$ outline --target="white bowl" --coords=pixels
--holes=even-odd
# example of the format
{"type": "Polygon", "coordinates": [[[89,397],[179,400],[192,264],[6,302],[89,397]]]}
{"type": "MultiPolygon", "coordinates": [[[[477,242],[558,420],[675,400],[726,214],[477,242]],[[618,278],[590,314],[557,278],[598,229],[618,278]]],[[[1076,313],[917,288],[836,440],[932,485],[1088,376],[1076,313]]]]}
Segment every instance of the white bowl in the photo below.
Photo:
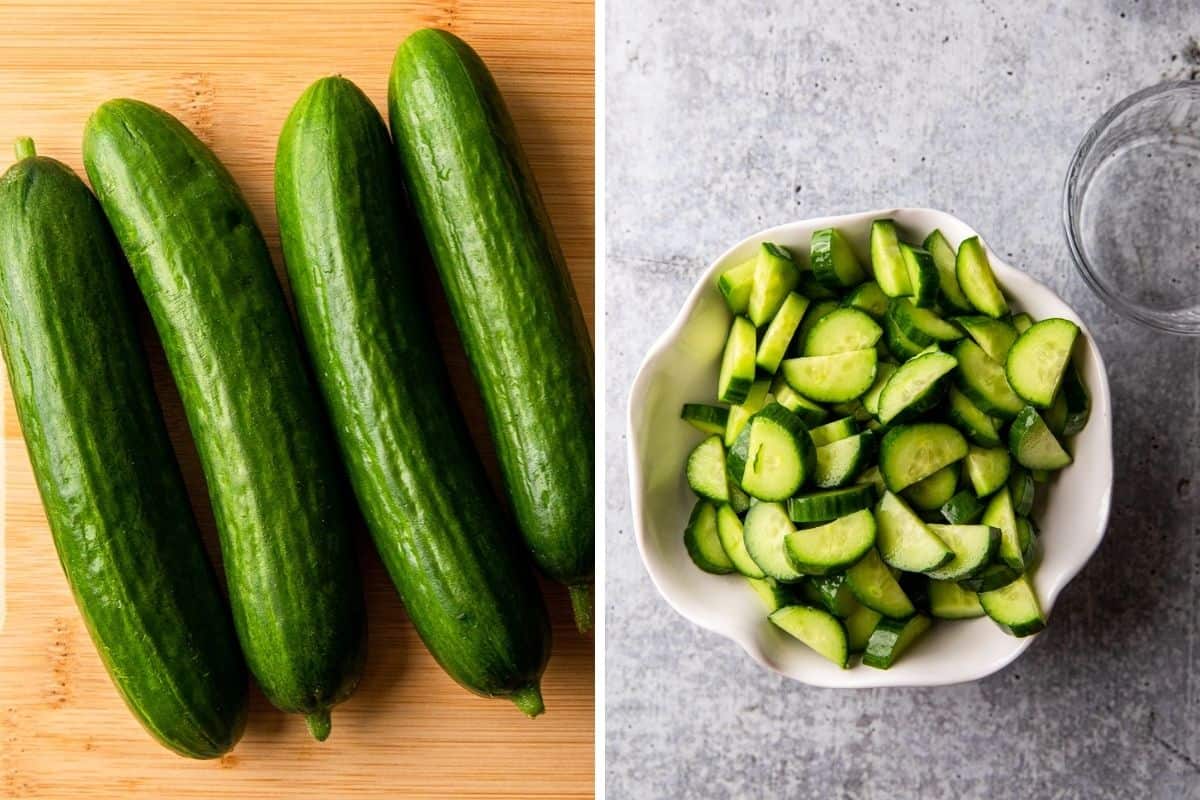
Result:
{"type": "MultiPolygon", "coordinates": [[[[930,209],[902,208],[807,220],[775,227],[749,237],[726,252],[703,273],[674,322],[649,351],[634,382],[629,401],[629,454],[632,508],[637,542],[645,565],[658,590],[674,609],[696,624],[731,638],[764,666],[808,684],[832,688],[942,685],[976,680],[1002,669],[1029,647],[1035,637],[1013,638],[985,617],[968,621],[940,621],[888,671],[858,665],[843,671],[769,623],[760,602],[740,575],[711,576],[694,566],[683,545],[683,530],[695,500],[684,479],[684,459],[704,436],[678,417],[684,402],[714,402],[719,362],[731,316],[714,282],[720,271],[751,256],[759,243],[770,240],[806,257],[812,231],[837,226],[850,240],[864,264],[868,263],[868,239],[871,220],[892,217],[910,240],[919,241],[938,227],[954,247],[976,232],[952,215],[930,209]]],[[[1083,334],[1075,355],[1092,400],[1091,420],[1070,445],[1076,460],[1041,491],[1033,516],[1042,531],[1042,557],[1034,573],[1034,585],[1047,616],[1060,592],[1082,568],[1103,538],[1109,514],[1113,474],[1110,392],[1102,358],[1084,323],[1053,291],[1004,262],[989,248],[989,259],[1001,285],[1017,309],[1029,312],[1034,318],[1061,317],[1078,322],[1083,334]]]]}

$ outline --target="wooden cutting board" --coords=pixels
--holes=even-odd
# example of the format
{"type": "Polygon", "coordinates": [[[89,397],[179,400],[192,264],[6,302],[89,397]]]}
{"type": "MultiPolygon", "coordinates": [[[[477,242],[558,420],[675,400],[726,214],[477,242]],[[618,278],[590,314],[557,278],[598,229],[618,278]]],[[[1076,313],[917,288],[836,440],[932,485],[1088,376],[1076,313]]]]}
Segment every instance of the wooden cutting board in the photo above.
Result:
{"type": "MultiPolygon", "coordinates": [[[[323,745],[310,740],[302,720],[274,711],[254,688],[248,730],[236,750],[217,762],[195,762],[172,755],[151,740],[127,712],[99,662],[58,566],[7,386],[3,389],[3,529],[0,533],[0,580],[6,591],[0,634],[0,798],[111,798],[586,797],[593,795],[593,641],[575,633],[565,592],[545,584],[554,623],[554,651],[543,685],[547,714],[528,721],[510,703],[477,698],[454,684],[424,651],[374,553],[362,547],[370,617],[370,654],[360,691],[335,711],[332,737],[323,745]]],[[[163,106],[189,124],[215,151],[240,182],[273,250],[277,266],[281,264],[271,185],[275,138],[292,103],[313,79],[336,71],[354,80],[385,110],[387,74],[396,45],[412,30],[426,26],[446,27],[468,40],[489,63],[509,103],[562,242],[590,327],[593,317],[593,5],[587,0],[441,0],[434,2],[173,3],[91,1],[0,3],[0,171],[12,163],[11,142],[18,135],[33,136],[41,153],[58,158],[82,173],[80,143],[83,124],[96,105],[113,96],[132,96],[163,106]]],[[[212,518],[182,414],[153,337],[147,336],[158,388],[210,551],[216,554],[212,518]]],[[[431,293],[441,338],[478,442],[492,459],[476,395],[435,280],[431,293]]]]}

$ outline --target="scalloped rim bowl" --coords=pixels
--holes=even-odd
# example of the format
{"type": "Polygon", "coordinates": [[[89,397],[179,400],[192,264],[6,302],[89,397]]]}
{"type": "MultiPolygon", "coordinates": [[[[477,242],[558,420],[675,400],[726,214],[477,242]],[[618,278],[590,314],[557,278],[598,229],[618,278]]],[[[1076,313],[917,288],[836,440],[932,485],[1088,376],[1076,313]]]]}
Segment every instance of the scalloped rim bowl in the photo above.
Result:
{"type": "MultiPolygon", "coordinates": [[[[759,600],[739,575],[707,575],[692,564],[684,548],[682,533],[695,500],[686,483],[683,466],[688,453],[704,437],[678,417],[683,402],[713,402],[720,357],[731,316],[714,283],[722,269],[748,258],[760,242],[772,240],[807,258],[812,231],[836,226],[847,235],[863,263],[867,263],[869,227],[872,220],[889,216],[915,241],[939,227],[954,247],[976,232],[952,215],[931,209],[894,208],[785,224],[750,236],[723,254],[701,276],[675,320],[649,351],[634,381],[629,398],[629,455],[632,508],[636,537],[643,562],[658,591],[677,612],[698,625],[732,639],[760,664],[806,684],[835,688],[942,685],[973,681],[998,671],[1018,657],[1037,637],[1013,638],[987,619],[938,623],[888,671],[862,666],[841,670],[770,624],[759,600]]],[[[1097,549],[1105,532],[1111,501],[1113,466],[1110,393],[1102,357],[1084,323],[1052,290],[1005,263],[989,248],[992,267],[1015,308],[1029,312],[1036,320],[1057,315],[1079,323],[1082,334],[1074,355],[1093,400],[1089,424],[1072,442],[1075,463],[1063,470],[1039,496],[1033,515],[1042,530],[1040,560],[1033,577],[1038,596],[1048,617],[1059,594],[1097,549]]]]}

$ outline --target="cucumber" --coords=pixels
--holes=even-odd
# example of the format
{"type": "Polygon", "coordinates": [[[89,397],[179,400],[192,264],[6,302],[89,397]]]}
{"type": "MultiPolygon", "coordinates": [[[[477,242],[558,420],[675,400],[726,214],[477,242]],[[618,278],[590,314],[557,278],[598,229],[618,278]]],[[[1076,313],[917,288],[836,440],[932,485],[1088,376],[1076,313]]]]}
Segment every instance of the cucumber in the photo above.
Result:
{"type": "Polygon", "coordinates": [[[720,545],[736,571],[749,578],[761,579],[766,577],[764,573],[747,553],[744,542],[744,531],[742,523],[737,514],[730,505],[722,505],[717,509],[716,524],[720,545]]]}
{"type": "Polygon", "coordinates": [[[877,545],[881,559],[890,566],[909,572],[925,572],[939,568],[954,558],[954,553],[901,499],[891,492],[885,492],[875,510],[875,516],[878,528],[877,545]]]}
{"type": "Polygon", "coordinates": [[[872,280],[859,285],[846,296],[843,302],[844,307],[851,307],[865,312],[878,321],[886,312],[889,300],[888,296],[884,294],[877,283],[872,280]]]}
{"type": "Polygon", "coordinates": [[[847,570],[847,579],[857,601],[887,617],[898,619],[906,618],[915,613],[915,608],[888,567],[883,561],[875,549],[870,549],[859,561],[847,570]]]}
{"type": "Polygon", "coordinates": [[[728,470],[740,487],[753,498],[768,501],[784,501],[799,490],[815,469],[815,450],[807,430],[799,418],[778,404],[773,403],[765,407],[751,418],[728,453],[728,470]]]}
{"type": "Polygon", "coordinates": [[[753,285],[756,259],[752,258],[726,270],[718,278],[717,285],[731,312],[736,315],[744,315],[748,307],[750,295],[753,285]]]}
{"type": "Polygon", "coordinates": [[[1024,332],[1033,325],[1033,319],[1028,313],[1020,312],[1012,316],[1012,322],[1019,335],[1024,332]]]}
{"type": "Polygon", "coordinates": [[[770,387],[776,402],[795,414],[808,426],[818,426],[826,420],[829,414],[827,410],[797,392],[788,385],[784,376],[780,373],[770,387]]]}
{"type": "Polygon", "coordinates": [[[448,32],[428,29],[415,32],[399,46],[391,71],[388,96],[392,133],[409,189],[482,398],[506,490],[520,530],[538,566],[549,577],[568,586],[579,626],[590,627],[591,588],[595,551],[594,359],[591,342],[554,233],[500,93],[485,65],[468,45],[448,32]]]}
{"type": "MultiPolygon", "coordinates": [[[[723,407],[701,404],[685,403],[682,408],[680,418],[689,423],[702,432],[708,434],[724,436],[729,417],[729,409],[723,407]]],[[[296,279],[292,279],[293,284],[296,279]]]]}
{"type": "Polygon", "coordinates": [[[828,490],[790,498],[787,503],[789,516],[794,522],[803,523],[825,522],[846,516],[860,510],[869,508],[874,504],[875,490],[872,485],[857,485],[848,487],[828,490]]]}
{"type": "Polygon", "coordinates": [[[847,617],[842,621],[846,631],[848,647],[851,653],[860,653],[865,649],[871,635],[883,616],[876,611],[866,606],[859,604],[857,608],[847,617]]]}
{"type": "Polygon", "coordinates": [[[942,506],[939,513],[949,524],[967,524],[975,522],[982,514],[986,506],[978,499],[970,489],[963,489],[957,493],[942,506]]]}
{"type": "Polygon", "coordinates": [[[984,413],[1011,419],[1019,413],[1025,404],[1008,383],[1004,367],[992,359],[973,340],[960,341],[953,353],[959,364],[958,378],[961,391],[984,413]]]}
{"type": "Polygon", "coordinates": [[[837,301],[828,299],[810,303],[799,328],[793,338],[789,348],[788,354],[793,356],[803,354],[805,344],[809,333],[816,324],[826,316],[841,307],[837,301]]]}
{"type": "MultiPolygon", "coordinates": [[[[497,501],[457,405],[421,295],[417,263],[396,221],[404,219],[404,195],[387,127],[369,99],[346,78],[324,78],[306,89],[284,124],[276,160],[276,200],[283,250],[300,324],[358,502],[382,560],[417,631],[438,662],[459,683],[480,695],[510,697],[526,712],[540,711],[539,680],[549,653],[548,616],[529,564],[513,556],[516,533],[505,516],[496,514],[497,501]],[[352,214],[342,210],[348,197],[357,200],[352,214]]],[[[726,409],[685,405],[683,418],[720,434],[726,409]]],[[[721,486],[725,484],[721,452],[721,486]]]]}
{"type": "Polygon", "coordinates": [[[1023,572],[1001,562],[994,562],[987,565],[980,571],[970,576],[957,580],[962,588],[979,593],[991,591],[1006,586],[1019,578],[1023,572]]]}
{"type": "Polygon", "coordinates": [[[1051,471],[1061,469],[1071,464],[1073,459],[1056,438],[1034,407],[1026,406],[1013,422],[1009,431],[1009,448],[1019,464],[1031,470],[1046,470],[1051,471]]]}
{"type": "Polygon", "coordinates": [[[1045,619],[1035,591],[1027,575],[1023,575],[1000,589],[979,593],[979,601],[983,611],[1005,631],[1016,637],[1024,637],[1038,633],[1045,628],[1045,619]]]}
{"type": "Polygon", "coordinates": [[[806,579],[802,585],[805,598],[813,604],[823,608],[840,619],[846,619],[856,610],[861,607],[854,597],[846,581],[844,572],[835,574],[819,576],[815,575],[806,579]]]}
{"type": "Polygon", "coordinates": [[[1055,395],[1051,404],[1048,408],[1043,410],[1042,416],[1049,429],[1057,436],[1061,436],[1066,425],[1067,411],[1064,393],[1060,390],[1055,395]]]}
{"type": "Polygon", "coordinates": [[[792,292],[787,297],[774,317],[769,324],[757,348],[756,363],[759,368],[768,373],[775,373],[784,357],[807,308],[811,301],[802,295],[792,292]]]}
{"type": "Polygon", "coordinates": [[[890,219],[873,220],[870,236],[870,250],[872,270],[882,292],[890,297],[912,295],[912,288],[907,268],[901,251],[899,238],[894,221],[890,219]]]}
{"type": "Polygon", "coordinates": [[[815,486],[828,489],[846,486],[866,468],[869,459],[876,453],[876,435],[871,431],[865,431],[856,435],[816,448],[815,468],[813,474],[813,482],[815,486]]]}
{"type": "Polygon", "coordinates": [[[803,345],[803,355],[808,356],[825,356],[872,348],[881,337],[883,332],[879,325],[866,313],[854,308],[838,308],[819,319],[808,332],[803,345]]]}
{"type": "Polygon", "coordinates": [[[908,360],[897,369],[879,395],[877,418],[883,424],[910,419],[930,409],[940,400],[946,385],[945,377],[957,367],[957,361],[953,355],[935,351],[908,360]]]}
{"type": "Polygon", "coordinates": [[[1036,486],[1030,472],[1019,465],[1011,467],[1009,482],[1009,487],[1015,514],[1019,516],[1028,516],[1031,512],[1035,496],[1036,486]]]}
{"type": "MultiPolygon", "coordinates": [[[[908,337],[899,327],[894,314],[885,313],[883,320],[884,338],[885,345],[889,352],[898,360],[902,361],[914,357],[930,345],[917,343],[908,337]]],[[[889,310],[893,306],[889,304],[889,310]]]]}
{"type": "Polygon", "coordinates": [[[1009,490],[1006,486],[994,495],[989,502],[981,519],[982,524],[997,528],[1001,531],[1001,539],[998,554],[1001,560],[1018,574],[1025,570],[1024,550],[1020,543],[1016,517],[1009,490]]]}
{"type": "Polygon", "coordinates": [[[783,374],[788,384],[806,397],[816,401],[836,403],[856,399],[867,391],[873,382],[876,372],[878,353],[873,349],[864,349],[830,355],[793,358],[785,360],[782,365],[783,374]]]}
{"type": "Polygon", "coordinates": [[[840,621],[827,611],[807,606],[794,605],[782,607],[770,614],[769,618],[772,623],[822,656],[842,668],[847,668],[849,651],[845,629],[840,621]]]}
{"type": "Polygon", "coordinates": [[[154,738],[178,754],[194,758],[216,758],[229,751],[240,738],[247,716],[247,677],[230,616],[205,553],[155,395],[132,306],[123,286],[124,264],[101,209],[81,180],[63,163],[36,155],[31,140],[17,140],[17,163],[0,178],[0,339],[13,399],[58,557],[84,621],[108,674],[131,712],[154,738]]]}
{"type": "Polygon", "coordinates": [[[897,365],[886,362],[878,362],[875,380],[861,399],[864,408],[871,416],[878,416],[880,397],[890,379],[898,369],[897,365]]]}
{"type": "Polygon", "coordinates": [[[884,437],[880,447],[879,468],[885,482],[892,492],[898,492],[947,466],[964,458],[969,447],[960,432],[948,425],[937,423],[919,423],[890,429],[884,437]]]}
{"type": "Polygon", "coordinates": [[[922,349],[940,342],[952,342],[963,338],[963,333],[959,328],[943,319],[930,309],[916,306],[909,298],[895,298],[888,304],[887,317],[904,336],[905,340],[922,349]]]}
{"type": "Polygon", "coordinates": [[[1078,372],[1077,366],[1072,362],[1066,370],[1062,383],[1061,391],[1066,407],[1066,416],[1061,433],[1064,437],[1073,436],[1082,430],[1086,425],[1090,416],[1091,405],[1089,393],[1078,372]]]}
{"type": "Polygon", "coordinates": [[[939,304],[948,309],[961,312],[971,312],[973,308],[959,286],[956,274],[956,253],[940,230],[936,229],[924,241],[923,248],[929,252],[938,271],[939,283],[939,304]]]}
{"type": "Polygon", "coordinates": [[[1071,357],[1071,350],[1079,332],[1078,326],[1069,320],[1058,318],[1050,318],[1038,322],[1022,333],[1009,350],[1005,364],[1006,377],[1016,394],[1033,406],[1044,409],[1050,407],[1058,391],[1071,357]]]}
{"type": "Polygon", "coordinates": [[[924,249],[901,243],[900,247],[901,253],[909,279],[914,305],[923,308],[933,306],[938,298],[939,280],[938,271],[930,254],[924,249]]]}
{"type": "Polygon", "coordinates": [[[727,473],[726,451],[719,436],[713,435],[701,442],[692,452],[687,460],[686,473],[689,486],[695,494],[704,499],[717,503],[726,503],[730,501],[727,473]]]}
{"type": "Polygon", "coordinates": [[[931,524],[929,528],[952,552],[952,558],[940,565],[923,571],[930,577],[938,580],[957,581],[977,575],[991,563],[998,551],[1002,534],[999,529],[986,525],[958,524],[943,525],[931,524]]]}
{"type": "Polygon", "coordinates": [[[833,300],[836,304],[837,293],[820,282],[811,270],[800,271],[795,290],[812,300],[833,300]]]}
{"type": "Polygon", "coordinates": [[[746,317],[735,317],[731,324],[723,353],[718,382],[717,400],[728,404],[739,404],[745,401],[754,382],[756,370],[756,332],[752,323],[746,317]]]}
{"type": "Polygon", "coordinates": [[[849,438],[859,432],[857,421],[851,416],[847,416],[809,430],[810,438],[815,447],[820,447],[842,439],[849,438]]]}
{"type": "Polygon", "coordinates": [[[800,277],[800,273],[790,253],[784,248],[772,243],[762,243],[757,256],[753,283],[747,309],[747,316],[756,327],[763,327],[775,316],[786,298],[796,287],[800,277]]]}
{"type": "Polygon", "coordinates": [[[780,583],[769,576],[761,579],[745,578],[748,584],[762,603],[769,614],[786,605],[794,604],[796,600],[795,594],[790,585],[780,583]]]}
{"type": "Polygon", "coordinates": [[[930,618],[921,614],[916,614],[905,620],[891,619],[883,619],[878,623],[869,640],[862,658],[863,665],[881,669],[889,669],[896,661],[931,625],[930,618]]]}
{"type": "Polygon", "coordinates": [[[915,507],[925,511],[934,511],[940,509],[953,498],[958,485],[960,471],[957,465],[951,464],[915,483],[903,490],[903,497],[915,507]]]}
{"type": "Polygon", "coordinates": [[[843,570],[859,561],[866,552],[874,545],[876,537],[876,523],[871,511],[864,509],[824,525],[795,531],[786,535],[785,542],[787,556],[798,572],[809,575],[825,575],[843,570]]]}
{"type": "Polygon", "coordinates": [[[931,617],[942,619],[968,619],[981,617],[985,614],[977,593],[964,589],[957,583],[953,581],[930,580],[928,588],[931,617]]]}
{"type": "Polygon", "coordinates": [[[965,460],[966,474],[972,485],[975,495],[983,499],[1007,484],[1011,468],[1011,459],[1007,450],[1003,448],[982,448],[971,445],[965,460]]]}
{"type": "Polygon", "coordinates": [[[813,273],[819,282],[831,289],[838,290],[855,286],[863,282],[867,276],[844,235],[836,227],[814,231],[811,237],[809,258],[813,273]]]}
{"type": "Polygon", "coordinates": [[[696,502],[684,532],[684,545],[694,564],[702,570],[714,574],[728,574],[735,571],[734,563],[725,551],[719,538],[716,507],[711,503],[703,499],[696,502]]]}
{"type": "Polygon", "coordinates": [[[743,400],[729,408],[725,427],[723,433],[723,439],[726,447],[732,447],[750,418],[766,405],[770,388],[770,381],[762,380],[753,383],[743,400]]]}
{"type": "Polygon", "coordinates": [[[88,175],[128,260],[159,335],[195,441],[219,533],[234,621],[248,666],[271,703],[285,711],[304,714],[314,738],[324,739],[330,730],[330,709],[351,695],[358,683],[365,656],[365,611],[349,524],[349,512],[335,446],[264,240],[236,184],[215,157],[181,122],[155,107],[133,100],[112,100],[99,107],[86,124],[83,153],[88,175]]]}
{"type": "Polygon", "coordinates": [[[1010,322],[981,315],[956,317],[953,321],[958,325],[980,346],[989,357],[998,363],[1004,364],[1010,349],[1017,339],[1018,333],[1010,322]]]}
{"type": "Polygon", "coordinates": [[[782,504],[767,502],[760,502],[751,506],[746,516],[744,524],[744,541],[748,554],[767,576],[785,583],[793,583],[803,579],[803,573],[796,569],[788,556],[785,543],[785,538],[795,530],[782,504]]]}
{"type": "Polygon", "coordinates": [[[996,420],[981,410],[965,395],[955,387],[951,386],[948,393],[948,414],[951,420],[972,442],[983,447],[996,447],[1002,444],[996,420]]]}
{"type": "Polygon", "coordinates": [[[986,251],[977,235],[965,240],[960,244],[956,260],[956,275],[960,288],[973,307],[980,312],[992,318],[998,318],[1008,314],[1008,306],[1003,294],[996,283],[986,251]]]}

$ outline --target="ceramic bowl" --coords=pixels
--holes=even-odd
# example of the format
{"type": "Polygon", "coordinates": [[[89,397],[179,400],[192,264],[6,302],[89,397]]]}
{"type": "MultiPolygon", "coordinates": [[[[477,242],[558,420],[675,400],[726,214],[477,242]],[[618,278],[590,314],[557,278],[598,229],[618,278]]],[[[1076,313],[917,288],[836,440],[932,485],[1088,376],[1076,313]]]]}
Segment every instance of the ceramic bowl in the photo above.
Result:
{"type": "MultiPolygon", "coordinates": [[[[868,242],[871,220],[892,217],[909,241],[920,241],[937,227],[955,247],[976,232],[956,217],[930,208],[895,208],[784,224],[748,237],[718,258],[700,277],[674,321],[649,351],[633,384],[629,400],[629,454],[632,510],[637,541],[643,561],[658,591],[677,612],[694,623],[732,639],[760,664],[806,684],[835,688],[944,685],[975,680],[998,671],[1018,657],[1037,637],[1010,637],[987,618],[964,621],[940,621],[888,671],[859,665],[842,670],[770,624],[759,600],[739,575],[708,575],[691,563],[683,543],[683,530],[695,500],[684,477],[684,460],[704,436],[678,417],[684,402],[714,402],[719,363],[731,315],[714,283],[721,271],[752,256],[759,242],[781,243],[806,260],[813,231],[834,226],[846,234],[864,264],[868,263],[868,242]]],[[[1113,467],[1110,393],[1102,357],[1081,318],[1050,289],[1005,262],[989,247],[990,264],[1015,309],[1029,312],[1035,319],[1063,316],[1082,328],[1075,357],[1092,398],[1091,421],[1070,443],[1075,461],[1041,490],[1033,515],[1041,530],[1042,557],[1034,573],[1034,584],[1051,627],[1055,600],[1098,547],[1106,529],[1111,499],[1113,467]]]]}

